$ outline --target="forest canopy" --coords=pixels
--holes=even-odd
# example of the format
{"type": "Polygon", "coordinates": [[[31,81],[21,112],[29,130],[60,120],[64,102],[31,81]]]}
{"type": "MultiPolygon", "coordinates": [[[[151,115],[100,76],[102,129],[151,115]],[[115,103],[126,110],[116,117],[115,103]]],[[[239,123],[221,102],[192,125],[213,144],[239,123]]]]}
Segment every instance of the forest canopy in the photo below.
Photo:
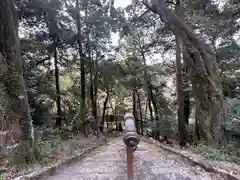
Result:
{"type": "Polygon", "coordinates": [[[36,158],[37,146],[36,138],[33,133],[40,129],[49,128],[55,131],[69,131],[73,133],[93,134],[97,136],[102,132],[118,128],[121,123],[123,114],[129,110],[134,114],[137,132],[142,135],[149,135],[160,141],[176,139],[179,145],[196,144],[203,141],[218,147],[233,145],[238,148],[240,144],[240,33],[240,2],[236,0],[227,0],[223,2],[207,0],[158,0],[142,1],[134,0],[123,8],[115,6],[121,0],[1,0],[0,5],[0,105],[1,130],[3,137],[0,145],[2,149],[10,149],[17,154],[24,149],[24,161],[31,161],[36,158]]]}

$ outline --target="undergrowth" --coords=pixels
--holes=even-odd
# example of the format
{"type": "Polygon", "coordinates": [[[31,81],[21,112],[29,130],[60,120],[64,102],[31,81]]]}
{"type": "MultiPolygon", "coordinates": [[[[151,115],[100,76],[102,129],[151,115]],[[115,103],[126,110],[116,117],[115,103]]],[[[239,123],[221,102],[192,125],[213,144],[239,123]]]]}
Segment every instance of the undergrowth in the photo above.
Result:
{"type": "Polygon", "coordinates": [[[234,148],[230,146],[229,147],[221,148],[218,149],[211,146],[207,145],[203,143],[199,143],[197,147],[197,151],[203,155],[204,157],[209,158],[215,160],[226,161],[230,162],[234,162],[240,164],[240,152],[239,150],[234,148]]]}

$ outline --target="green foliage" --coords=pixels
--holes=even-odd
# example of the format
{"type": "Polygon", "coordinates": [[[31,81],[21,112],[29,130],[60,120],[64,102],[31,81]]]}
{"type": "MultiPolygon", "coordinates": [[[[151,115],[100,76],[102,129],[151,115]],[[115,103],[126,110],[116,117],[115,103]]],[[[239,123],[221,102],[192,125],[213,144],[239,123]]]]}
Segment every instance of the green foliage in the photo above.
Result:
{"type": "MultiPolygon", "coordinates": [[[[85,62],[86,98],[86,106],[91,107],[90,84],[96,84],[98,90],[96,97],[98,104],[102,105],[105,98],[104,93],[110,92],[108,107],[111,106],[113,112],[123,112],[126,107],[132,106],[132,89],[143,91],[139,100],[146,102],[147,86],[151,86],[159,115],[155,113],[153,123],[149,120],[144,121],[146,127],[159,132],[161,136],[172,136],[175,131],[176,121],[174,116],[176,107],[172,105],[176,99],[169,99],[165,98],[166,88],[166,77],[172,76],[175,72],[175,66],[170,57],[174,55],[172,51],[175,45],[174,37],[167,27],[161,23],[159,17],[147,11],[142,3],[137,3],[129,6],[125,9],[115,8],[111,0],[109,4],[104,1],[81,1],[78,8],[75,1],[52,0],[29,0],[17,5],[20,19],[20,26],[23,32],[28,32],[22,44],[22,50],[25,68],[24,75],[26,82],[33,121],[35,125],[41,125],[50,119],[56,111],[56,82],[54,74],[55,67],[52,61],[55,49],[57,49],[57,60],[60,77],[61,105],[62,113],[65,118],[63,124],[71,125],[75,121],[80,121],[81,109],[81,87],[80,62],[85,62]],[[113,53],[114,49],[111,45],[111,32],[119,32],[121,41],[116,54],[113,53]],[[80,32],[76,33],[78,19],[80,26],[80,32]],[[80,19],[76,18],[80,11],[80,19]],[[156,123],[156,116],[160,117],[156,123]]],[[[220,10],[214,2],[211,7],[204,9],[199,1],[192,1],[182,0],[181,5],[183,18],[197,33],[204,41],[211,44],[212,48],[216,51],[220,69],[224,75],[223,86],[227,97],[236,97],[239,93],[239,45],[233,40],[233,36],[239,31],[236,15],[239,9],[236,2],[230,1],[220,10]]],[[[232,129],[233,119],[239,119],[240,113],[240,108],[238,106],[231,108],[230,117],[226,121],[232,129]]],[[[192,93],[191,76],[184,74],[184,90],[192,93]]],[[[100,107],[99,115],[103,114],[100,107]]],[[[173,4],[167,4],[173,9],[173,4]]]]}
{"type": "Polygon", "coordinates": [[[175,138],[176,132],[175,134],[176,119],[172,116],[169,116],[165,117],[160,117],[159,121],[156,120],[158,119],[154,119],[152,122],[150,119],[148,119],[145,121],[144,122],[144,127],[150,130],[147,130],[154,133],[159,132],[159,135],[163,137],[166,136],[166,137],[171,139],[175,138]]]}
{"type": "MultiPolygon", "coordinates": [[[[86,104],[86,113],[92,110],[91,85],[94,87],[97,104],[97,116],[103,115],[102,107],[107,93],[109,94],[106,113],[117,113],[121,114],[132,107],[132,90],[139,91],[140,101],[140,108],[137,102],[137,112],[142,111],[144,119],[143,124],[144,128],[170,138],[175,138],[177,124],[176,115],[175,94],[172,99],[165,96],[166,93],[171,93],[167,86],[166,78],[175,76],[175,59],[173,51],[175,47],[175,38],[172,33],[160,20],[159,16],[148,11],[143,4],[136,1],[125,9],[113,7],[114,0],[110,0],[110,5],[104,0],[79,0],[79,8],[73,0],[21,0],[17,5],[20,25],[20,34],[25,36],[21,42],[22,58],[24,62],[24,76],[26,83],[28,98],[34,125],[40,126],[54,119],[57,112],[56,97],[57,97],[56,88],[60,84],[61,114],[63,118],[62,129],[53,133],[48,137],[42,138],[39,146],[42,151],[41,156],[50,159],[67,146],[61,142],[71,139],[74,135],[71,128],[74,123],[78,121],[82,129],[83,121],[81,107],[86,104]],[[145,104],[148,100],[147,93],[148,89],[152,91],[156,105],[153,109],[153,121],[149,116],[149,111],[145,104]],[[113,32],[120,34],[119,46],[114,50],[111,37],[113,32]],[[86,84],[81,83],[80,65],[84,62],[86,84]],[[80,89],[86,85],[86,102],[82,103],[82,93],[80,89]],[[56,51],[58,68],[55,68],[53,60],[56,51]],[[60,80],[59,84],[56,83],[56,73],[58,69],[60,80]],[[58,139],[53,144],[49,141],[58,139]]],[[[204,42],[209,43],[216,53],[220,71],[223,77],[215,82],[222,80],[222,85],[224,89],[224,93],[227,98],[237,98],[240,94],[240,66],[239,62],[240,52],[240,47],[235,37],[239,35],[240,26],[239,24],[240,0],[229,0],[219,9],[217,1],[211,3],[204,7],[201,1],[181,0],[182,18],[204,42]]],[[[208,158],[231,161],[240,162],[239,151],[231,147],[216,149],[204,144],[199,144],[197,150],[208,158]]],[[[239,102],[229,103],[226,110],[225,129],[236,135],[240,135],[240,103],[239,102]]],[[[26,151],[31,155],[27,158],[31,161],[30,156],[34,153],[29,144],[24,142],[18,149],[18,154],[10,159],[14,163],[19,159],[23,162],[22,156],[26,156],[26,151]]],[[[2,99],[0,112],[5,118],[11,113],[16,113],[8,110],[12,108],[13,102],[9,102],[7,97],[2,99]]],[[[184,91],[189,92],[192,98],[192,77],[188,74],[184,74],[184,91]]],[[[20,79],[15,77],[15,71],[5,78],[12,78],[7,85],[11,88],[16,88],[12,86],[20,79]]],[[[5,89],[0,86],[0,97],[6,97],[5,89]]],[[[169,2],[168,6],[174,11],[174,4],[169,2]]],[[[16,97],[18,86],[15,92],[11,91],[12,95],[16,97]]],[[[193,108],[196,102],[191,102],[193,108]]]]}
{"type": "Polygon", "coordinates": [[[73,82],[71,78],[68,74],[58,77],[60,78],[60,81],[61,87],[60,87],[62,91],[66,91],[70,89],[73,85],[73,82]]]}
{"type": "Polygon", "coordinates": [[[237,119],[239,119],[240,117],[240,103],[236,103],[233,107],[232,109],[233,117],[237,119]]]}
{"type": "Polygon", "coordinates": [[[35,145],[33,146],[32,147],[32,143],[36,143],[31,139],[25,139],[27,140],[20,141],[15,148],[13,148],[11,153],[7,154],[9,155],[8,160],[9,158],[9,163],[11,166],[18,165],[25,163],[34,163],[38,160],[39,156],[39,152],[37,150],[35,145]]]}
{"type": "Polygon", "coordinates": [[[238,99],[234,98],[233,99],[227,98],[226,101],[226,115],[225,126],[226,130],[231,131],[234,133],[240,133],[240,131],[238,129],[240,126],[240,101],[238,99]]]}
{"type": "Polygon", "coordinates": [[[25,64],[26,64],[25,68],[24,75],[25,80],[28,91],[28,95],[29,103],[31,109],[31,113],[34,125],[41,125],[47,121],[50,117],[51,113],[51,109],[53,106],[53,102],[52,100],[54,96],[54,87],[52,86],[53,82],[53,78],[51,76],[50,77],[48,72],[45,72],[37,66],[35,65],[36,61],[35,56],[24,56],[25,64]]]}
{"type": "Polygon", "coordinates": [[[229,161],[233,162],[240,163],[240,154],[239,150],[230,147],[228,148],[223,148],[217,149],[203,143],[199,143],[197,147],[197,151],[207,158],[214,159],[214,160],[229,161]]]}

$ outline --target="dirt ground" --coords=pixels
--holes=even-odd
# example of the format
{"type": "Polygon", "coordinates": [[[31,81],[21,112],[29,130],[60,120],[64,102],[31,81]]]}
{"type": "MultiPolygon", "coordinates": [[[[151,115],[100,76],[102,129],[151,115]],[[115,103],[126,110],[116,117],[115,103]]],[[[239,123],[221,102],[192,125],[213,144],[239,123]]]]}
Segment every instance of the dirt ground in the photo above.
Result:
{"type": "MultiPolygon", "coordinates": [[[[197,166],[193,166],[188,163],[178,156],[167,152],[152,144],[146,143],[148,142],[141,141],[137,150],[134,155],[134,167],[135,179],[140,180],[220,180],[224,179],[215,174],[209,173],[205,171],[201,168],[197,166]]],[[[56,174],[50,177],[45,177],[44,180],[56,180],[60,179],[65,180],[127,180],[126,163],[126,150],[120,137],[111,141],[105,146],[103,146],[90,153],[88,157],[77,163],[70,166],[59,169],[56,174]]]]}

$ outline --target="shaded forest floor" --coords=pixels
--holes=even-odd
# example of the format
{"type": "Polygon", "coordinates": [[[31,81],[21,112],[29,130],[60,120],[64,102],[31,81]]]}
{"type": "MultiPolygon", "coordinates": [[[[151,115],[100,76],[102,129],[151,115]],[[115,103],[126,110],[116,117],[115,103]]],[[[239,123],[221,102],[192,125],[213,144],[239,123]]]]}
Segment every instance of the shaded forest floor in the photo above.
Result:
{"type": "Polygon", "coordinates": [[[66,158],[76,156],[81,153],[85,151],[86,149],[91,148],[107,140],[108,136],[100,134],[98,138],[96,136],[90,135],[87,138],[84,134],[76,135],[69,132],[64,131],[60,132],[49,130],[45,133],[37,136],[37,145],[39,153],[39,160],[32,164],[27,164],[15,165],[11,164],[11,158],[7,157],[1,157],[0,164],[0,177],[6,177],[12,179],[12,178],[28,174],[39,170],[43,167],[52,165],[57,163],[66,158]]]}

